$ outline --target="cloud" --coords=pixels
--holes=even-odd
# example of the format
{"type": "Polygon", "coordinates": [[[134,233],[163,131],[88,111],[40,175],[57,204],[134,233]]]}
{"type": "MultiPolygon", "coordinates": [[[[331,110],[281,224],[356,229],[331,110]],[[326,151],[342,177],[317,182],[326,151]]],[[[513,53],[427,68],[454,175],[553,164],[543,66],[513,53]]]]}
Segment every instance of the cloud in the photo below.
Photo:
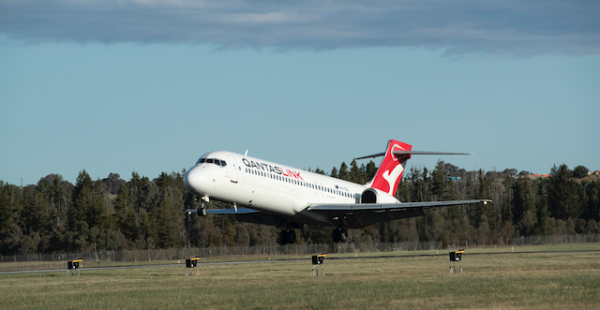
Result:
{"type": "Polygon", "coordinates": [[[130,42],[143,44],[164,43],[207,44],[222,48],[262,48],[286,50],[307,49],[313,50],[364,47],[405,47],[445,49],[447,54],[480,53],[507,55],[531,55],[552,54],[575,55],[599,54],[600,50],[600,2],[583,0],[476,0],[458,0],[344,1],[330,0],[310,1],[178,0],[0,0],[0,34],[12,40],[30,43],[57,42],[94,42],[113,43],[130,42]]]}

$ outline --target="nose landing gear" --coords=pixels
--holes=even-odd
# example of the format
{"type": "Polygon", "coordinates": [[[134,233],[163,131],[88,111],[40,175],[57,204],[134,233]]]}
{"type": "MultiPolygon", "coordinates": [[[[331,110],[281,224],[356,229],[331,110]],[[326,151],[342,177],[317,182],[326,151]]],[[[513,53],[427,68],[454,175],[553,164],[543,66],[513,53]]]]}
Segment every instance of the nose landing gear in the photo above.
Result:
{"type": "Polygon", "coordinates": [[[197,209],[197,215],[203,217],[205,217],[207,214],[206,207],[205,209],[204,204],[202,204],[202,206],[197,209]]]}
{"type": "Polygon", "coordinates": [[[204,217],[208,214],[207,213],[204,203],[209,201],[209,197],[208,196],[198,197],[196,195],[196,201],[202,200],[201,206],[197,209],[197,215],[203,217],[204,217]]]}

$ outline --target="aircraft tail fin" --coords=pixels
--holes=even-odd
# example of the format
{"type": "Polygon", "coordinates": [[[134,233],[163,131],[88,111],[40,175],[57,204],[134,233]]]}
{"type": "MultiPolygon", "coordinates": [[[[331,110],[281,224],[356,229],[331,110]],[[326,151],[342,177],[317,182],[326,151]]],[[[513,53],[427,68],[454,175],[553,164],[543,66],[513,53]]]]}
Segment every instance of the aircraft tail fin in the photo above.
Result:
{"type": "Polygon", "coordinates": [[[408,151],[412,150],[412,145],[395,140],[389,140],[385,153],[380,153],[360,158],[358,159],[380,156],[384,155],[384,157],[375,176],[366,186],[384,191],[394,197],[403,173],[406,165],[406,161],[411,158],[411,153],[401,154],[397,152],[408,151]]]}
{"type": "Polygon", "coordinates": [[[385,153],[379,153],[357,158],[355,160],[385,156],[375,176],[366,186],[381,190],[393,196],[395,195],[398,186],[405,168],[407,160],[411,158],[412,155],[473,155],[473,153],[443,152],[417,151],[412,151],[412,145],[395,140],[389,140],[385,153]]]}

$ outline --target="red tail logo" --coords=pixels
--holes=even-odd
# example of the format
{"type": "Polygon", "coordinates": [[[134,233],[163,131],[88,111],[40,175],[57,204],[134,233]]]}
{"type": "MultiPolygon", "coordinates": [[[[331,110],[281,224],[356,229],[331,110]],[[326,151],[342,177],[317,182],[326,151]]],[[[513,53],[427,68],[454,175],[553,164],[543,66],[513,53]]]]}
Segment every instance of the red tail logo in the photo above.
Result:
{"type": "Polygon", "coordinates": [[[394,156],[392,151],[410,151],[413,146],[396,140],[389,140],[384,158],[371,185],[371,188],[379,189],[395,197],[395,194],[402,176],[406,162],[412,156],[408,155],[399,157],[394,156]]]}

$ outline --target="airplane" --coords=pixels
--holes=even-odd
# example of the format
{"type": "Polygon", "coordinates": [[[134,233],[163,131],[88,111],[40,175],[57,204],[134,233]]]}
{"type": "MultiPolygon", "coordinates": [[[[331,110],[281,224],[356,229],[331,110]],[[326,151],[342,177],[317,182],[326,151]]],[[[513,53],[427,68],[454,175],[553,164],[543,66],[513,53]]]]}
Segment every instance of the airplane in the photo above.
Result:
{"type": "Polygon", "coordinates": [[[364,185],[357,184],[328,176],[306,171],[248,156],[226,151],[207,152],[184,174],[184,186],[202,203],[198,209],[187,209],[186,214],[197,213],[198,217],[210,214],[232,214],[239,221],[286,228],[282,233],[282,242],[295,243],[296,239],[294,228],[301,228],[305,225],[327,225],[333,228],[332,237],[334,242],[348,242],[348,229],[362,228],[376,223],[426,215],[424,209],[449,206],[492,202],[485,199],[449,201],[419,202],[400,202],[395,195],[407,162],[414,155],[474,155],[470,153],[455,153],[412,151],[412,145],[395,140],[389,140],[385,152],[357,158],[362,159],[384,156],[374,178],[364,185]],[[212,200],[233,204],[233,208],[225,209],[207,209],[203,203],[212,200]]]}

